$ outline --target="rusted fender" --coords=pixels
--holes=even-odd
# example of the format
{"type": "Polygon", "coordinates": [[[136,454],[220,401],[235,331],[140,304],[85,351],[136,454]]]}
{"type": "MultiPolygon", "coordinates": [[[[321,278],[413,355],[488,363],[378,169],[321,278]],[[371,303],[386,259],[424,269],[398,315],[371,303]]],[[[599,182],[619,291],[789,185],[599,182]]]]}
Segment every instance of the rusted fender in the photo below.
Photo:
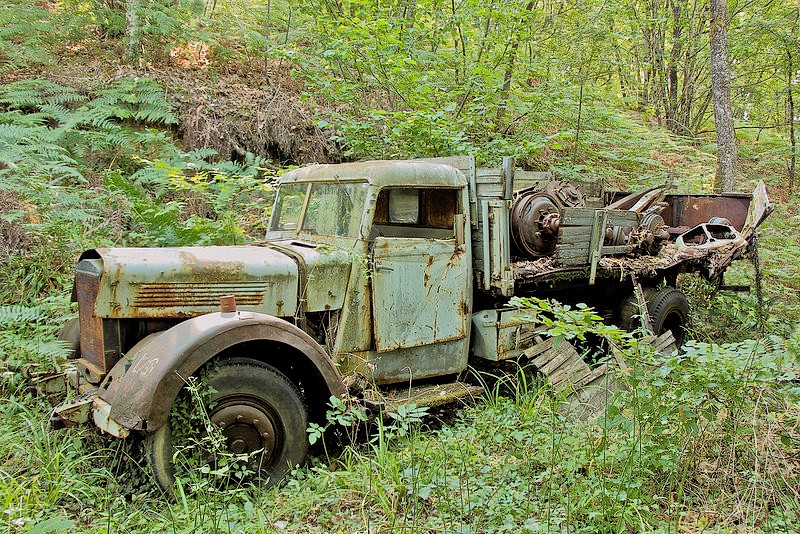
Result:
{"type": "MultiPolygon", "coordinates": [[[[107,417],[112,421],[102,429],[113,434],[117,425],[125,429],[154,431],[167,422],[171,406],[186,379],[208,361],[226,349],[245,342],[262,341],[284,344],[295,349],[308,361],[291,363],[295,366],[303,365],[318,375],[307,381],[326,387],[328,391],[322,398],[327,399],[332,395],[343,395],[346,389],[338,372],[326,352],[307,334],[292,324],[278,318],[260,313],[239,311],[230,313],[212,313],[189,319],[165,331],[150,335],[139,342],[114,366],[98,392],[98,398],[111,407],[107,417]]],[[[248,355],[268,363],[273,354],[236,354],[242,356],[248,355]]],[[[285,358],[286,352],[278,352],[285,358]]]]}

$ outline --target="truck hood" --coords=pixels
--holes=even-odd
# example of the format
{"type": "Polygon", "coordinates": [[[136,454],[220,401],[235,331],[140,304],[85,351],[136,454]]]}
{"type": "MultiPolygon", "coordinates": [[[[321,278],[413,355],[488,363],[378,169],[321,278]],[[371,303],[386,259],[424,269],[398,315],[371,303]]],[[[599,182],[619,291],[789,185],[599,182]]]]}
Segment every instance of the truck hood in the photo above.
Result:
{"type": "Polygon", "coordinates": [[[109,318],[153,317],[158,318],[185,318],[219,310],[219,297],[234,294],[239,308],[281,317],[294,316],[300,304],[301,311],[316,311],[341,308],[350,270],[347,252],[325,247],[325,253],[317,245],[291,241],[278,244],[268,243],[257,246],[218,246],[163,248],[102,248],[88,251],[82,255],[78,272],[94,271],[100,278],[94,303],[94,316],[109,318]]]}

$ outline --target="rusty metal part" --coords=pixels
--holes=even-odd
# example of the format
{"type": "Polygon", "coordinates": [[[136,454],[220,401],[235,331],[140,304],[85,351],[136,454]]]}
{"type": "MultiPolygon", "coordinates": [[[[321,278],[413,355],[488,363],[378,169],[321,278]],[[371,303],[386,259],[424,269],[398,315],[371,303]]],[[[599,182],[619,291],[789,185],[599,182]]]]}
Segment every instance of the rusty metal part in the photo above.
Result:
{"type": "Polygon", "coordinates": [[[632,226],[611,226],[606,228],[604,244],[611,246],[618,246],[627,244],[634,229],[632,226]]]}
{"type": "Polygon", "coordinates": [[[651,212],[644,215],[640,224],[636,230],[635,239],[641,253],[651,255],[657,254],[663,244],[670,238],[662,216],[655,212],[651,212]]]}
{"type": "Polygon", "coordinates": [[[742,226],[738,227],[744,238],[750,240],[755,234],[755,230],[769,215],[773,210],[773,206],[771,205],[765,185],[763,181],[759,181],[752,194],[752,202],[749,203],[746,220],[742,226]]]}
{"type": "Polygon", "coordinates": [[[585,205],[585,198],[582,192],[576,186],[564,181],[552,181],[545,184],[545,193],[556,199],[562,207],[580,207],[585,205]]]}
{"type": "Polygon", "coordinates": [[[661,188],[656,188],[640,197],[628,210],[638,213],[643,214],[657,205],[661,203],[665,196],[664,190],[661,188]]]}
{"type": "Polygon", "coordinates": [[[711,224],[715,224],[726,225],[730,226],[731,224],[730,220],[725,217],[713,217],[707,221],[711,224]]]}
{"type": "Polygon", "coordinates": [[[53,412],[50,418],[50,424],[55,428],[61,428],[85,423],[89,421],[93,400],[93,396],[87,396],[77,401],[68,403],[57,407],[53,412]]]}
{"type": "Polygon", "coordinates": [[[678,233],[684,232],[715,217],[722,215],[730,221],[732,226],[738,230],[743,228],[747,215],[752,196],[744,194],[727,194],[723,195],[667,195],[665,199],[668,206],[662,214],[667,225],[678,229],[678,233]]]}
{"type": "Polygon", "coordinates": [[[628,194],[621,198],[610,203],[606,207],[607,209],[628,210],[638,203],[643,197],[661,188],[658,186],[654,186],[634,193],[628,194]]]}
{"type": "Polygon", "coordinates": [[[376,237],[374,242],[371,266],[374,349],[380,353],[392,353],[392,357],[383,359],[375,368],[375,375],[386,376],[409,373],[403,369],[409,366],[405,354],[428,354],[412,362],[411,368],[415,377],[462,372],[466,367],[466,356],[468,344],[472,290],[472,266],[470,250],[457,246],[454,239],[440,239],[434,240],[399,237],[394,238],[376,237]],[[451,353],[441,360],[433,355],[436,351],[430,347],[453,340],[456,345],[463,345],[464,360],[451,353]],[[404,349],[403,354],[395,352],[404,349]]]}
{"type": "MultiPolygon", "coordinates": [[[[154,248],[103,248],[92,251],[99,259],[93,260],[94,276],[102,279],[94,285],[95,298],[88,302],[87,314],[81,313],[82,320],[87,315],[105,319],[152,318],[172,318],[181,319],[217,311],[220,297],[235,294],[238,305],[253,311],[279,316],[294,314],[298,295],[298,270],[294,260],[282,252],[258,246],[154,248]]],[[[81,339],[85,357],[87,350],[81,339]]],[[[78,284],[79,297],[83,287],[78,284]]]]}
{"type": "Polygon", "coordinates": [[[119,438],[126,438],[130,433],[130,429],[119,423],[116,419],[111,417],[112,405],[100,398],[96,397],[93,399],[92,412],[93,419],[96,426],[105,432],[119,438]]]}
{"type": "Polygon", "coordinates": [[[727,245],[740,243],[745,240],[733,226],[721,224],[702,223],[677,238],[676,243],[678,251],[682,251],[688,249],[706,250],[720,248],[727,245]]]}
{"type": "Polygon", "coordinates": [[[58,339],[63,342],[64,342],[69,351],[67,355],[68,359],[75,359],[80,357],[80,318],[76,317],[66,321],[62,327],[58,334],[58,339]]]}
{"type": "Polygon", "coordinates": [[[451,383],[435,384],[422,386],[390,388],[378,390],[370,389],[364,392],[363,404],[373,414],[395,412],[399,406],[413,404],[417,406],[435,407],[457,402],[466,404],[471,403],[485,392],[483,387],[456,381],[451,383]]]}
{"type": "Polygon", "coordinates": [[[211,358],[233,347],[253,341],[264,352],[254,352],[252,356],[276,365],[287,364],[295,368],[304,367],[306,385],[326,390],[323,398],[344,394],[345,388],[337,371],[327,354],[309,335],[290,323],[268,315],[240,311],[233,314],[212,313],[187,320],[165,331],[147,337],[129,351],[126,359],[119,362],[111,371],[101,387],[95,409],[95,421],[108,432],[114,433],[116,425],[125,430],[155,430],[166,422],[172,403],[185,380],[211,358]],[[268,343],[293,349],[293,352],[263,349],[268,343]],[[278,362],[275,358],[290,356],[295,359],[291,362],[278,362]],[[98,415],[97,406],[105,410],[105,404],[110,406],[108,413],[98,415]]]}
{"type": "Polygon", "coordinates": [[[523,197],[515,203],[512,209],[511,220],[512,236],[517,247],[522,252],[531,256],[551,255],[555,249],[557,233],[560,217],[558,208],[553,200],[545,195],[528,195],[523,197]]]}
{"type": "Polygon", "coordinates": [[[261,462],[268,462],[275,452],[276,436],[275,426],[272,420],[272,416],[266,408],[249,397],[228,397],[219,405],[215,407],[210,415],[211,422],[219,427],[231,452],[235,454],[249,453],[260,450],[264,453],[257,460],[261,462]]]}
{"type": "Polygon", "coordinates": [[[666,225],[662,216],[657,213],[647,213],[643,218],[640,227],[654,236],[654,238],[664,240],[669,238],[669,234],[666,229],[666,225]]]}
{"type": "Polygon", "coordinates": [[[234,313],[237,311],[237,307],[235,295],[230,295],[220,296],[220,313],[234,313]]]}
{"type": "Polygon", "coordinates": [[[89,252],[83,254],[76,270],[75,286],[80,318],[80,338],[81,358],[78,360],[90,381],[99,382],[104,375],[117,361],[106,361],[106,356],[104,348],[104,336],[102,319],[94,314],[94,310],[101,283],[101,277],[103,270],[103,261],[96,256],[92,257],[89,252]]]}
{"type": "Polygon", "coordinates": [[[585,198],[578,188],[568,183],[561,181],[553,181],[523,190],[515,194],[511,214],[511,232],[514,243],[519,251],[525,255],[534,257],[552,254],[555,250],[560,223],[561,211],[564,207],[579,207],[585,205],[585,198]]]}
{"type": "Polygon", "coordinates": [[[57,373],[55,374],[51,374],[33,377],[30,379],[30,383],[38,395],[45,396],[56,394],[62,394],[66,392],[68,383],[66,373],[57,373]]]}

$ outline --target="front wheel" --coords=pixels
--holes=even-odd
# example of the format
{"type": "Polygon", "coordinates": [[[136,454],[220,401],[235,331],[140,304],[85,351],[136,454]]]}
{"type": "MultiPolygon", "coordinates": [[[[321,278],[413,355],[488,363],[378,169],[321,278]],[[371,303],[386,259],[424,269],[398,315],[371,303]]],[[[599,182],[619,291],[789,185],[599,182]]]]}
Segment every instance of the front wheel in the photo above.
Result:
{"type": "Polygon", "coordinates": [[[284,375],[269,365],[247,358],[229,358],[216,363],[199,385],[188,390],[184,388],[172,408],[169,422],[145,438],[145,450],[149,465],[159,486],[170,494],[174,493],[176,473],[182,478],[191,478],[202,473],[228,481],[232,472],[237,473],[237,478],[271,486],[280,482],[290,469],[304,461],[308,448],[306,435],[307,413],[300,392],[284,375]],[[210,422],[214,430],[205,429],[210,422]]]}

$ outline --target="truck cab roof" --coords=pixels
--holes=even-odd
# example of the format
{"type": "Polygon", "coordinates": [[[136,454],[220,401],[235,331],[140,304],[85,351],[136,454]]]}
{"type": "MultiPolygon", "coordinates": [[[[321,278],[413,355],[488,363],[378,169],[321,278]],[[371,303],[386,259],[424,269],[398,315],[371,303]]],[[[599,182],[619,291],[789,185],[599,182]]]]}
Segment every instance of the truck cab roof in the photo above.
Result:
{"type": "Polygon", "coordinates": [[[427,187],[462,187],[466,185],[466,179],[463,173],[450,165],[419,160],[399,161],[387,161],[383,160],[338,164],[317,164],[289,171],[281,177],[280,183],[358,181],[381,187],[419,187],[422,183],[427,187]]]}

